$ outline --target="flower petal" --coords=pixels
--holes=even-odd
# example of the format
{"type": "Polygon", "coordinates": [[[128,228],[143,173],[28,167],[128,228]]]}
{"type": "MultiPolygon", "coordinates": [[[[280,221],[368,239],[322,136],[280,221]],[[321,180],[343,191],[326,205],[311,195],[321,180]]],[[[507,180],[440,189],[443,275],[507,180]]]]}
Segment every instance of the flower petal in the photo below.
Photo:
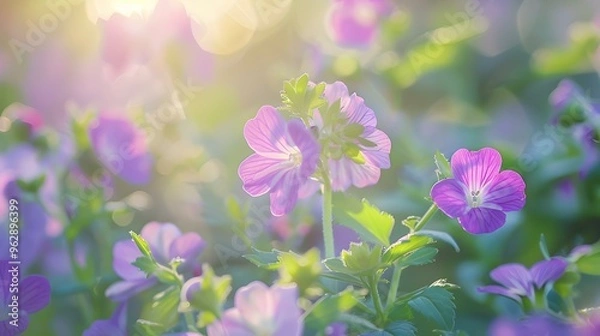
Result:
{"type": "Polygon", "coordinates": [[[120,281],[113,284],[106,289],[105,295],[109,298],[114,301],[121,302],[126,300],[140,293],[156,284],[156,278],[146,278],[144,279],[134,280],[120,281]]]}
{"type": "Polygon", "coordinates": [[[203,250],[205,246],[205,242],[197,233],[193,232],[189,232],[179,237],[174,240],[170,247],[169,256],[171,260],[177,257],[184,259],[186,261],[179,267],[181,268],[193,264],[200,255],[203,250]]]}
{"type": "Polygon", "coordinates": [[[273,335],[281,335],[298,336],[302,335],[303,325],[301,322],[301,312],[297,305],[298,295],[298,290],[296,286],[284,286],[274,285],[270,290],[273,297],[274,304],[277,312],[286,312],[284,313],[279,313],[274,315],[275,325],[275,330],[273,331],[273,335]]]}
{"type": "Polygon", "coordinates": [[[510,170],[500,172],[489,184],[483,199],[482,207],[498,208],[504,211],[517,211],[523,208],[525,204],[525,183],[522,178],[517,172],[510,170]]]}
{"type": "Polygon", "coordinates": [[[498,151],[492,148],[484,148],[477,151],[470,151],[466,149],[460,149],[454,153],[451,159],[451,166],[454,178],[465,184],[470,191],[479,191],[496,177],[500,170],[502,159],[498,151]]]}
{"type": "Polygon", "coordinates": [[[452,218],[457,218],[466,214],[468,209],[464,187],[461,183],[454,179],[446,179],[438,182],[431,188],[431,197],[443,213],[452,218]]]}
{"type": "Polygon", "coordinates": [[[349,95],[348,88],[343,82],[337,81],[331,84],[327,84],[324,91],[324,96],[327,101],[332,104],[338,100],[343,99],[348,99],[349,95]]]}
{"type": "Polygon", "coordinates": [[[116,336],[121,336],[125,334],[117,325],[110,320],[96,320],[89,328],[84,331],[83,336],[103,336],[107,335],[116,336]]]}
{"type": "Polygon", "coordinates": [[[514,300],[518,302],[522,302],[521,301],[520,297],[512,292],[508,289],[504,287],[495,285],[490,285],[488,286],[484,286],[477,288],[478,291],[484,293],[495,294],[504,296],[514,300]]]}
{"type": "Polygon", "coordinates": [[[362,147],[362,151],[366,158],[377,167],[384,169],[390,168],[390,159],[391,145],[391,141],[387,134],[380,130],[373,127],[369,127],[369,129],[364,132],[362,136],[367,140],[372,142],[376,144],[376,147],[362,147]]]}
{"type": "Polygon", "coordinates": [[[502,285],[516,295],[523,296],[530,296],[533,294],[532,279],[528,270],[521,264],[512,263],[499,266],[490,272],[490,276],[493,280],[502,285]]]}
{"type": "Polygon", "coordinates": [[[332,187],[334,191],[344,191],[352,185],[361,188],[375,184],[379,181],[381,170],[369,161],[368,161],[363,164],[359,164],[344,156],[340,160],[329,159],[329,168],[331,173],[332,187]]]}
{"type": "Polygon", "coordinates": [[[181,232],[177,226],[171,223],[150,222],[143,227],[140,234],[148,243],[151,249],[152,253],[159,263],[167,264],[170,260],[170,249],[175,239],[181,236],[181,232]]]}
{"type": "Polygon", "coordinates": [[[271,154],[281,154],[284,148],[290,147],[286,143],[286,125],[285,121],[274,107],[270,106],[262,106],[259,110],[255,118],[249,120],[244,127],[244,136],[249,146],[257,153],[265,155],[271,154]]]}
{"type": "Polygon", "coordinates": [[[208,336],[255,336],[255,333],[246,326],[239,311],[236,309],[229,309],[223,313],[221,320],[214,323],[208,326],[207,331],[208,336]]]}
{"type": "Polygon", "coordinates": [[[123,240],[116,243],[113,248],[113,268],[117,274],[122,278],[128,280],[142,279],[146,277],[138,268],[132,265],[135,260],[142,255],[138,248],[132,240],[123,240]]]}
{"type": "Polygon", "coordinates": [[[266,285],[259,281],[255,281],[241,288],[236,292],[234,300],[235,302],[235,308],[239,311],[240,315],[247,325],[255,328],[270,323],[278,312],[277,308],[270,290],[266,285]]]}
{"type": "Polygon", "coordinates": [[[474,234],[490,233],[496,231],[504,225],[506,220],[506,214],[499,210],[480,207],[468,210],[466,214],[459,217],[458,221],[467,232],[474,234]]]}
{"type": "Polygon", "coordinates": [[[306,179],[312,175],[316,170],[320,154],[320,148],[318,143],[303,123],[297,119],[289,121],[287,128],[290,136],[295,146],[297,146],[302,156],[302,162],[299,169],[299,178],[302,180],[306,179]]]}
{"type": "Polygon", "coordinates": [[[283,178],[278,186],[271,191],[270,196],[270,207],[271,213],[275,216],[281,216],[290,213],[293,209],[297,201],[300,187],[297,181],[292,174],[288,174],[287,178],[283,178]]]}
{"type": "Polygon", "coordinates": [[[342,107],[342,112],[345,112],[347,116],[349,124],[357,123],[365,127],[375,127],[377,124],[377,120],[375,114],[372,109],[366,106],[363,98],[359,96],[358,97],[355,93],[350,96],[347,106],[342,107]]]}
{"type": "Polygon", "coordinates": [[[534,283],[538,288],[542,288],[546,283],[554,281],[558,279],[563,275],[567,268],[568,264],[565,260],[561,258],[556,257],[549,260],[544,260],[537,263],[532,266],[531,271],[531,276],[534,283]]]}
{"type": "Polygon", "coordinates": [[[42,309],[48,305],[50,301],[50,294],[51,290],[49,281],[45,277],[33,275],[25,278],[20,284],[20,294],[21,292],[20,301],[21,308],[31,314],[36,312],[42,309]]]}
{"type": "Polygon", "coordinates": [[[265,157],[258,154],[252,154],[241,163],[238,170],[238,174],[243,182],[243,189],[250,195],[254,197],[262,196],[270,190],[279,180],[283,161],[279,159],[265,157]]]}

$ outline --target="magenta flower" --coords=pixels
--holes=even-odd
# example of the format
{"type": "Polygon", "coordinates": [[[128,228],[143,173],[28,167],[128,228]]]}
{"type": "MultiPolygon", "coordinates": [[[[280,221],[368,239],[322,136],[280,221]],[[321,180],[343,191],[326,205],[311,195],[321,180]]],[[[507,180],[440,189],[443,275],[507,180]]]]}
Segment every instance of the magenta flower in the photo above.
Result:
{"type": "Polygon", "coordinates": [[[491,271],[490,277],[502,286],[494,285],[485,286],[478,288],[478,291],[488,293],[502,295],[521,303],[521,297],[526,297],[533,301],[535,298],[535,291],[544,289],[546,285],[555,281],[563,275],[567,268],[568,264],[564,259],[555,257],[548,260],[541,261],[533,265],[529,270],[520,264],[506,264],[498,267],[491,271]]]}
{"type": "Polygon", "coordinates": [[[19,277],[19,269],[14,273],[14,267],[18,265],[10,265],[8,261],[0,261],[0,304],[2,304],[2,314],[0,317],[0,335],[7,336],[13,336],[22,334],[29,327],[29,317],[31,314],[41,310],[49,304],[51,295],[51,290],[49,282],[45,277],[34,275],[26,277],[21,277],[18,283],[18,292],[11,290],[16,282],[12,277],[19,277]],[[13,296],[18,296],[18,302],[13,302],[13,296]]]}
{"type": "Polygon", "coordinates": [[[92,124],[89,131],[92,147],[97,156],[104,166],[112,173],[120,177],[127,182],[133,184],[144,184],[148,183],[151,177],[152,169],[152,157],[148,150],[146,140],[144,134],[139,130],[135,126],[132,122],[125,118],[115,115],[101,115],[96,122],[92,124]]]}
{"type": "Polygon", "coordinates": [[[270,288],[260,282],[253,282],[248,285],[239,289],[234,297],[235,307],[227,310],[222,315],[221,320],[210,325],[207,330],[208,336],[248,336],[261,335],[284,336],[302,336],[303,325],[301,317],[302,311],[297,307],[298,291],[297,286],[287,287],[275,285],[270,288]]]}
{"type": "Polygon", "coordinates": [[[334,0],[329,15],[329,32],[332,38],[337,44],[348,47],[366,47],[372,44],[377,37],[381,20],[392,10],[392,4],[387,0],[334,0]]]}
{"type": "Polygon", "coordinates": [[[350,95],[345,84],[341,82],[326,85],[324,95],[329,104],[333,104],[339,100],[341,104],[341,112],[343,119],[329,125],[323,122],[319,113],[315,111],[315,124],[321,131],[321,136],[326,143],[326,150],[330,158],[328,162],[332,187],[334,191],[344,191],[352,185],[361,188],[375,184],[380,180],[381,169],[386,169],[390,167],[390,161],[391,141],[385,133],[376,128],[377,120],[374,112],[366,106],[363,99],[354,93],[350,95]],[[358,134],[354,133],[359,130],[358,134]]]}
{"type": "MultiPolygon", "coordinates": [[[[152,222],[145,225],[140,234],[148,243],[154,257],[159,264],[166,265],[172,260],[179,257],[185,261],[177,267],[179,272],[190,271],[199,266],[197,259],[204,249],[205,243],[199,235],[192,232],[184,234],[173,224],[152,222]]],[[[137,294],[155,285],[158,281],[154,276],[146,277],[145,273],[131,264],[142,254],[131,239],[116,242],[113,249],[113,267],[115,271],[123,280],[111,285],[106,292],[106,296],[116,301],[124,301],[137,294]]]]}
{"type": "Polygon", "coordinates": [[[301,121],[297,119],[286,122],[273,106],[263,106],[258,112],[256,117],[248,121],[244,128],[244,135],[249,146],[256,152],[244,160],[240,165],[238,173],[243,182],[243,189],[252,196],[257,197],[270,192],[271,213],[276,216],[280,216],[290,212],[296,204],[300,189],[316,170],[320,152],[318,144],[309,131],[301,121]]]}
{"type": "Polygon", "coordinates": [[[452,218],[458,218],[459,222],[466,231],[473,234],[489,233],[495,231],[504,225],[506,218],[506,212],[521,210],[525,203],[525,184],[522,178],[517,172],[510,170],[500,171],[502,159],[498,151],[492,148],[484,148],[478,151],[469,151],[465,149],[461,149],[455,152],[451,159],[451,166],[453,177],[439,181],[433,187],[431,191],[431,197],[440,209],[448,216],[452,218]]]}

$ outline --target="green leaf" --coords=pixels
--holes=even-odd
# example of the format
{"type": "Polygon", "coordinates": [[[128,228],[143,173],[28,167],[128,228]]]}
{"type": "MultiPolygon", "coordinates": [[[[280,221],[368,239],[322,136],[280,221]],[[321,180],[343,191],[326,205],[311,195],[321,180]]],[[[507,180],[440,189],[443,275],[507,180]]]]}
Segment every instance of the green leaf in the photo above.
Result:
{"type": "Polygon", "coordinates": [[[32,180],[28,181],[27,181],[19,179],[17,181],[19,188],[26,192],[33,193],[37,193],[38,191],[43,185],[46,179],[46,175],[43,174],[32,180]]]}
{"type": "Polygon", "coordinates": [[[393,263],[400,258],[425,246],[433,242],[434,240],[426,236],[412,235],[406,235],[390,246],[386,249],[383,255],[382,260],[383,263],[389,264],[393,263]]]}
{"type": "Polygon", "coordinates": [[[344,128],[343,132],[346,137],[353,138],[358,138],[364,131],[364,126],[358,123],[352,123],[348,125],[344,128]]]}
{"type": "Polygon", "coordinates": [[[371,249],[367,244],[360,242],[362,243],[351,243],[349,250],[342,250],[341,255],[341,259],[345,268],[354,274],[367,275],[372,273],[382,267],[381,258],[382,246],[376,246],[371,249]]]}
{"type": "Polygon", "coordinates": [[[436,171],[438,175],[438,180],[450,178],[453,176],[450,164],[448,160],[440,151],[436,151],[436,152],[434,156],[434,161],[437,167],[436,171]]]}
{"type": "Polygon", "coordinates": [[[284,252],[279,255],[280,264],[278,269],[279,271],[279,283],[294,283],[298,285],[301,295],[304,295],[310,289],[320,276],[322,269],[320,257],[320,252],[318,248],[313,248],[302,255],[290,252],[284,252]]]}
{"type": "Polygon", "coordinates": [[[435,333],[441,336],[469,336],[466,332],[461,330],[451,331],[438,330],[434,330],[435,333]]]}
{"type": "Polygon", "coordinates": [[[179,286],[170,286],[170,287],[154,296],[149,307],[145,307],[142,313],[144,320],[153,321],[160,321],[160,324],[154,324],[157,331],[161,331],[160,335],[168,329],[171,326],[177,322],[178,316],[178,311],[177,311],[180,299],[180,295],[179,286]]]}
{"type": "Polygon", "coordinates": [[[583,256],[578,259],[575,264],[580,272],[586,274],[591,275],[600,276],[600,248],[596,247],[594,252],[583,256]]]}
{"type": "Polygon", "coordinates": [[[453,301],[454,297],[450,292],[443,288],[439,287],[429,287],[420,294],[408,302],[409,306],[417,313],[433,321],[446,330],[451,330],[454,328],[455,318],[455,305],[453,301]]]}
{"type": "Polygon", "coordinates": [[[447,233],[441,231],[427,230],[421,230],[415,233],[417,235],[422,235],[430,237],[436,240],[445,242],[452,246],[456,252],[460,252],[460,249],[458,245],[452,236],[451,236],[447,233]]]}
{"type": "Polygon", "coordinates": [[[187,302],[182,302],[179,308],[182,312],[191,311],[193,307],[198,311],[209,312],[216,316],[220,315],[224,304],[231,290],[231,276],[227,275],[221,276],[216,276],[210,265],[206,264],[203,267],[203,273],[201,277],[196,277],[189,280],[185,283],[181,291],[182,293],[187,292],[186,297],[190,300],[187,302]],[[188,292],[192,287],[194,292],[188,292]]]}
{"type": "Polygon", "coordinates": [[[324,277],[346,283],[362,287],[366,285],[360,280],[361,279],[353,275],[346,273],[330,271],[325,271],[321,273],[321,276],[324,277]]]}
{"type": "Polygon", "coordinates": [[[130,233],[132,239],[142,254],[142,255],[147,257],[152,260],[154,260],[149,244],[147,242],[144,238],[133,231],[128,232],[130,233]]]}
{"type": "Polygon", "coordinates": [[[381,244],[386,246],[390,244],[389,239],[391,233],[394,226],[394,218],[389,214],[380,210],[376,207],[372,205],[365,199],[359,200],[341,193],[334,194],[334,202],[333,213],[337,223],[349,227],[358,233],[364,240],[378,244],[381,244]]]}
{"type": "Polygon", "coordinates": [[[411,230],[411,232],[414,231],[417,224],[420,221],[421,217],[417,216],[410,216],[408,217],[402,221],[402,225],[403,225],[411,230]]]}
{"type": "Polygon", "coordinates": [[[550,259],[550,255],[548,250],[546,240],[544,234],[541,234],[539,244],[540,250],[545,259],[548,260],[550,259]]]}
{"type": "Polygon", "coordinates": [[[146,274],[147,278],[148,277],[154,273],[158,268],[159,267],[157,263],[153,260],[146,256],[141,256],[136,259],[132,264],[132,265],[136,267],[146,274]]]}
{"type": "Polygon", "coordinates": [[[414,325],[407,321],[396,321],[391,323],[382,330],[374,331],[363,334],[363,336],[415,336],[417,331],[414,325]]]}
{"type": "Polygon", "coordinates": [[[323,331],[328,326],[339,318],[341,313],[344,313],[349,311],[358,303],[351,290],[346,290],[334,295],[326,295],[316,302],[309,311],[305,319],[305,324],[310,330],[318,332],[323,331]]]}
{"type": "Polygon", "coordinates": [[[250,254],[243,255],[243,257],[258,267],[263,268],[269,270],[275,270],[279,267],[280,263],[279,256],[282,252],[274,249],[271,252],[261,251],[253,247],[252,249],[254,253],[250,254]]]}
{"type": "Polygon", "coordinates": [[[405,268],[411,266],[415,266],[427,264],[432,263],[434,259],[438,252],[438,248],[427,246],[421,248],[406,256],[402,257],[396,261],[397,267],[405,268]]]}
{"type": "Polygon", "coordinates": [[[135,331],[135,335],[154,336],[161,336],[166,330],[164,325],[154,322],[142,319],[138,319],[136,322],[134,327],[135,331]]]}

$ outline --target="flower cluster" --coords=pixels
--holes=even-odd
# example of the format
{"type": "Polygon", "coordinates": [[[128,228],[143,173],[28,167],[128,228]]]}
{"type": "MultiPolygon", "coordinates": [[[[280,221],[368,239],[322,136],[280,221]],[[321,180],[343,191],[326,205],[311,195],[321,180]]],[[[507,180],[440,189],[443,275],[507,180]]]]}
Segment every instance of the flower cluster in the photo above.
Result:
{"type": "MultiPolygon", "coordinates": [[[[256,117],[247,122],[244,128],[244,135],[248,144],[255,152],[241,163],[238,171],[245,191],[255,197],[270,193],[272,215],[279,216],[289,213],[294,207],[299,197],[309,196],[322,184],[332,187],[334,191],[345,191],[352,185],[360,188],[372,185],[378,182],[381,169],[387,169],[390,165],[391,142],[388,136],[377,128],[377,120],[374,112],[366,106],[364,100],[355,94],[350,95],[346,86],[340,82],[325,85],[323,96],[326,105],[318,109],[307,109],[296,114],[289,120],[285,120],[280,111],[271,106],[264,106],[258,112],[256,117]]],[[[311,83],[306,83],[303,91],[316,86],[311,83]]]]}

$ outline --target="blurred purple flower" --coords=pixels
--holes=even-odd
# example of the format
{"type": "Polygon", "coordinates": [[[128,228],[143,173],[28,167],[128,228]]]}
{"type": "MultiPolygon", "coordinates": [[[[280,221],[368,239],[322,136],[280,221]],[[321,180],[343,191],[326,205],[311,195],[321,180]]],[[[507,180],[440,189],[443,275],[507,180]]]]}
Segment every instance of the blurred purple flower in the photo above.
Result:
{"type": "Polygon", "coordinates": [[[567,79],[559,82],[558,86],[550,95],[549,100],[555,112],[551,119],[551,123],[556,126],[570,129],[573,138],[581,145],[583,161],[580,170],[580,177],[585,178],[589,173],[600,161],[600,146],[598,143],[598,130],[595,129],[594,122],[600,123],[600,104],[595,104],[585,97],[582,89],[573,81],[567,79]]]}
{"type": "Polygon", "coordinates": [[[600,335],[600,313],[595,313],[588,319],[587,323],[581,325],[577,328],[577,332],[576,335],[579,336],[596,336],[600,335]]]}
{"type": "Polygon", "coordinates": [[[392,11],[392,3],[388,0],[334,0],[329,15],[329,32],[334,42],[345,47],[367,47],[375,41],[379,32],[379,26],[382,19],[392,11]]]}
{"type": "Polygon", "coordinates": [[[238,173],[243,182],[243,189],[254,198],[270,192],[271,211],[273,215],[280,216],[288,213],[295,207],[300,189],[316,170],[320,151],[318,144],[309,131],[301,121],[297,119],[286,122],[273,106],[263,106],[258,112],[256,117],[248,121],[244,128],[244,135],[249,146],[256,152],[244,160],[240,165],[238,173]]]}
{"type": "Polygon", "coordinates": [[[236,306],[222,313],[221,320],[210,325],[207,330],[208,336],[246,336],[261,335],[284,336],[302,336],[303,324],[301,317],[302,311],[297,307],[298,291],[297,286],[285,286],[275,285],[270,288],[260,282],[255,281],[237,291],[234,300],[236,306]]]}
{"type": "Polygon", "coordinates": [[[104,114],[99,116],[96,122],[91,125],[89,131],[92,147],[101,162],[107,169],[127,182],[133,184],[145,184],[149,182],[152,172],[152,157],[148,150],[145,136],[132,122],[121,116],[104,114]]]}
{"type": "Polygon", "coordinates": [[[590,245],[579,245],[572,249],[568,257],[571,259],[576,260],[585,255],[593,251],[593,247],[590,245]]]}
{"type": "MultiPolygon", "coordinates": [[[[197,259],[204,249],[205,243],[199,235],[193,232],[182,234],[175,224],[167,223],[150,222],[143,227],[141,235],[148,243],[154,257],[159,264],[166,265],[172,260],[178,257],[185,260],[178,268],[178,272],[186,272],[194,270],[199,265],[197,259]]],[[[146,277],[145,273],[131,264],[142,254],[131,239],[116,242],[113,249],[113,269],[123,280],[111,285],[106,292],[106,296],[116,301],[124,301],[137,294],[155,285],[158,281],[154,276],[146,277]]]]}
{"type": "MultiPolygon", "coordinates": [[[[350,158],[344,152],[338,157],[330,158],[328,162],[332,187],[334,191],[344,191],[352,185],[361,188],[375,184],[380,180],[381,169],[386,169],[390,167],[390,160],[391,142],[388,136],[377,128],[377,119],[373,110],[366,106],[363,99],[354,93],[350,95],[345,84],[341,82],[326,85],[324,96],[330,105],[340,100],[342,116],[346,118],[341,122],[331,125],[332,129],[324,132],[334,135],[336,139],[341,139],[342,143],[331,141],[329,150],[333,152],[342,151],[345,146],[353,146],[357,150],[356,157],[350,158]],[[362,130],[358,136],[349,137],[346,132],[349,128],[357,125],[362,130]]],[[[316,126],[321,129],[325,127],[317,110],[314,114],[316,126]]]]}
{"type": "Polygon", "coordinates": [[[535,315],[520,321],[516,321],[504,318],[500,318],[493,322],[488,331],[488,336],[558,336],[581,335],[579,334],[575,334],[571,325],[563,321],[547,315],[535,315]]]}
{"type": "Polygon", "coordinates": [[[34,275],[26,277],[21,277],[17,287],[11,286],[16,283],[12,278],[19,277],[19,268],[14,274],[14,269],[15,265],[10,265],[8,261],[3,261],[0,261],[0,302],[2,305],[0,321],[0,335],[7,336],[19,335],[27,329],[29,324],[29,316],[47,306],[50,302],[51,292],[50,283],[45,277],[34,275]],[[18,302],[13,302],[13,296],[18,296],[18,302]],[[14,291],[13,288],[18,288],[18,292],[14,291]],[[17,308],[11,307],[16,304],[17,308]]]}
{"type": "Polygon", "coordinates": [[[517,263],[501,265],[490,272],[490,277],[502,286],[494,285],[479,287],[478,291],[486,293],[496,294],[505,296],[521,303],[521,297],[527,297],[533,302],[535,299],[535,289],[543,289],[546,285],[555,281],[563,275],[568,265],[567,261],[561,258],[554,257],[548,260],[541,261],[533,265],[529,270],[522,265],[517,263]]]}
{"type": "Polygon", "coordinates": [[[491,233],[503,226],[506,220],[506,212],[521,210],[525,203],[525,183],[522,178],[517,172],[510,170],[500,171],[502,159],[498,151],[492,148],[484,148],[478,151],[470,151],[463,149],[456,151],[451,158],[451,165],[453,177],[439,181],[432,187],[431,194],[432,199],[445,214],[452,218],[458,218],[459,222],[466,231],[473,234],[491,233]]]}
{"type": "Polygon", "coordinates": [[[126,325],[127,319],[127,303],[121,303],[115,310],[112,315],[110,319],[104,320],[98,320],[93,323],[89,328],[84,331],[83,336],[127,336],[127,329],[126,325]]]}
{"type": "Polygon", "coordinates": [[[326,328],[325,332],[325,336],[346,336],[348,335],[347,330],[347,325],[343,323],[339,322],[336,322],[331,324],[326,328]]]}

